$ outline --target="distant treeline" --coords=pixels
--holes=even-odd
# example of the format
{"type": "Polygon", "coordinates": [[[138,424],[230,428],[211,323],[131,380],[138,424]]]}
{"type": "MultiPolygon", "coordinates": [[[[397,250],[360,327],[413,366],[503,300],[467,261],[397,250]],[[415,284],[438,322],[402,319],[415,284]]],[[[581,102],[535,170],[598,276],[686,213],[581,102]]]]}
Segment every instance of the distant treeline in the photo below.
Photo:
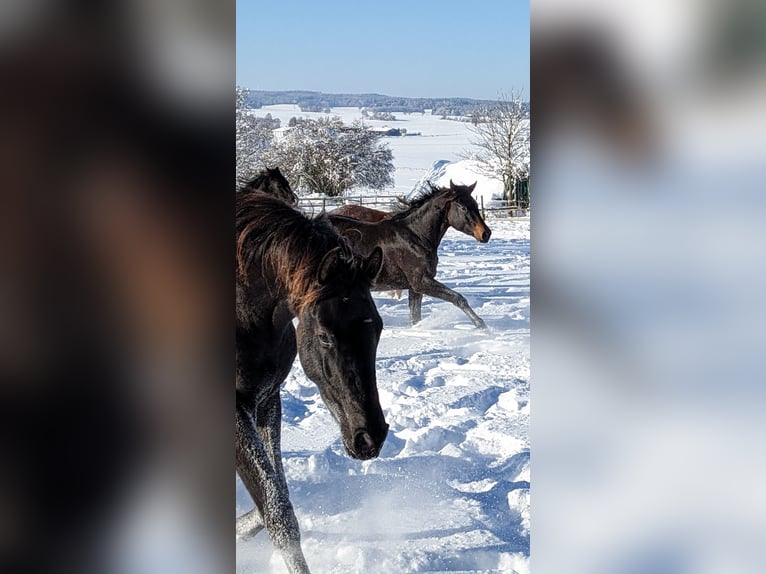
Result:
{"type": "Polygon", "coordinates": [[[249,108],[259,108],[263,106],[279,104],[297,104],[303,112],[328,112],[331,107],[350,107],[365,108],[373,112],[421,113],[430,108],[432,115],[447,116],[467,116],[483,106],[492,105],[495,101],[464,98],[417,98],[395,97],[378,94],[331,94],[308,91],[268,91],[248,90],[245,100],[249,108]]]}

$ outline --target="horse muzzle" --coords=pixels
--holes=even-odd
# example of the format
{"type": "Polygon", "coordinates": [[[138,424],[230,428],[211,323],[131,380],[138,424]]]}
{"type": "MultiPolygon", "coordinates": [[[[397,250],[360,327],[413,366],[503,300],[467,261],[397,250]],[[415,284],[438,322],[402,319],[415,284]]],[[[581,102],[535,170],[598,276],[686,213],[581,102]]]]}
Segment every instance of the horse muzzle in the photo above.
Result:
{"type": "Polygon", "coordinates": [[[487,243],[491,236],[491,230],[486,226],[477,225],[474,229],[474,233],[473,234],[476,240],[482,243],[487,243]]]}
{"type": "Polygon", "coordinates": [[[375,437],[366,429],[358,429],[354,434],[352,448],[346,447],[348,454],[353,458],[360,460],[368,460],[378,456],[385,440],[388,431],[389,425],[385,424],[382,432],[375,437]]]}

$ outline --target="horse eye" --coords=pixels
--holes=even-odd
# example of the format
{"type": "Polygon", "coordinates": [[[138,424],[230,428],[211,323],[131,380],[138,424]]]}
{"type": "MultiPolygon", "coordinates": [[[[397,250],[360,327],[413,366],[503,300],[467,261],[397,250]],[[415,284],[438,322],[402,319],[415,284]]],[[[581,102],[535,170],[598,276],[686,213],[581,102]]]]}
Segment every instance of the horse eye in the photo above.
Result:
{"type": "Polygon", "coordinates": [[[332,347],[332,343],[327,333],[321,332],[323,333],[319,333],[318,337],[321,345],[327,348],[332,347]]]}

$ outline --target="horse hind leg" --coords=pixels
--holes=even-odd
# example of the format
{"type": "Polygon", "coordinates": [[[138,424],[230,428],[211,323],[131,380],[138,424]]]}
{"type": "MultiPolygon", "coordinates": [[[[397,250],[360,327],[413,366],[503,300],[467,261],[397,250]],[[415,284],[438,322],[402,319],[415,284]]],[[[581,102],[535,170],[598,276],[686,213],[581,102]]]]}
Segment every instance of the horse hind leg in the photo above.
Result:
{"type": "Polygon", "coordinates": [[[414,326],[421,321],[422,299],[423,295],[424,294],[415,292],[411,289],[408,290],[408,298],[410,314],[410,323],[414,326]]]}
{"type": "MultiPolygon", "coordinates": [[[[486,324],[475,312],[470,306],[464,296],[431,278],[423,278],[422,282],[419,287],[423,294],[438,298],[449,302],[461,309],[471,320],[477,328],[486,329],[486,324]]],[[[410,301],[411,305],[411,314],[412,312],[412,301],[410,301]]]]}

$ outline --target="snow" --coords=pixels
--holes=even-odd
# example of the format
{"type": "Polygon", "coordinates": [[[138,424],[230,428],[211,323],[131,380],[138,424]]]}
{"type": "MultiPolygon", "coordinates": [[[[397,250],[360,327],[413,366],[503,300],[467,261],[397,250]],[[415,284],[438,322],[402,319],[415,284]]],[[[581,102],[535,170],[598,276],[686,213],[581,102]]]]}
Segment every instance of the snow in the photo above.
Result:
{"type": "MultiPolygon", "coordinates": [[[[357,120],[363,120],[364,125],[372,127],[393,127],[406,129],[408,134],[421,134],[385,138],[384,142],[389,146],[393,153],[396,170],[394,176],[395,183],[393,190],[386,191],[397,195],[408,194],[419,181],[424,173],[429,170],[435,160],[443,159],[452,162],[458,162],[470,146],[470,123],[440,118],[429,113],[422,114],[418,113],[406,114],[399,112],[394,113],[396,121],[371,120],[363,117],[360,109],[355,107],[337,107],[332,109],[330,114],[318,112],[302,112],[298,106],[293,104],[281,104],[261,107],[253,112],[256,116],[265,117],[268,113],[275,119],[279,119],[283,127],[287,125],[291,117],[314,119],[339,116],[345,124],[350,124],[357,120]]],[[[480,178],[471,175],[468,184],[480,178]]],[[[477,185],[477,193],[481,191],[482,185],[477,185]]],[[[488,182],[488,178],[482,178],[482,182],[488,182]]],[[[462,179],[462,175],[457,175],[457,179],[462,179]]]]}
{"type": "MultiPolygon", "coordinates": [[[[529,218],[490,222],[493,237],[486,245],[450,229],[442,241],[437,279],[464,295],[489,328],[478,331],[461,311],[451,304],[424,296],[422,323],[411,328],[407,299],[395,300],[387,293],[374,293],[384,327],[377,354],[377,371],[380,399],[390,430],[379,458],[361,463],[345,455],[337,426],[297,360],[283,388],[282,454],[292,500],[301,528],[303,549],[312,571],[332,573],[528,573],[530,525],[529,370],[529,265],[530,261],[529,218]]],[[[387,139],[395,153],[397,186],[406,180],[409,191],[436,159],[457,160],[452,151],[469,147],[463,124],[427,116],[395,114],[419,127],[404,126],[410,131],[433,132],[432,139],[451,144],[430,146],[428,135],[387,139]]],[[[237,543],[237,572],[286,572],[281,556],[274,552],[266,533],[237,543]]],[[[237,478],[236,510],[238,515],[253,507],[249,496],[237,478]]],[[[297,112],[284,106],[271,106],[258,111],[287,120],[297,112]]]]}
{"type": "Polygon", "coordinates": [[[438,160],[433,163],[428,171],[424,173],[412,191],[407,195],[408,199],[412,199],[424,190],[428,181],[438,186],[445,187],[449,186],[451,181],[456,184],[469,185],[476,184],[473,195],[477,202],[482,201],[484,205],[488,205],[493,200],[502,200],[504,189],[501,181],[486,174],[477,161],[468,159],[458,161],[438,160]]]}

